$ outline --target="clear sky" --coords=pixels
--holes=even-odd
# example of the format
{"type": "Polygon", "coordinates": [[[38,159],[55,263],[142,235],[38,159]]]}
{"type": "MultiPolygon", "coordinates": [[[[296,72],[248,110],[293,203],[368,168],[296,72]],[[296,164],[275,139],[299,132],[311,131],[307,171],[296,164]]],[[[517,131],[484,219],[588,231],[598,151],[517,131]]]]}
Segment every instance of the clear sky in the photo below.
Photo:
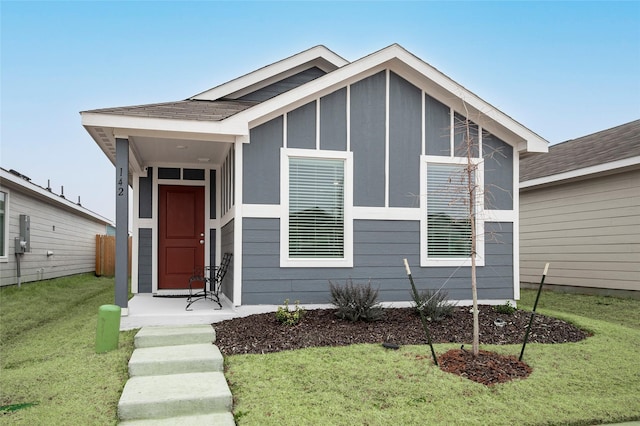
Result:
{"type": "Polygon", "coordinates": [[[53,190],[75,201],[80,196],[84,206],[112,220],[115,216],[114,167],[81,126],[80,110],[180,100],[321,43],[351,62],[396,42],[553,144],[609,128],[640,118],[640,2],[418,2],[301,2],[128,1],[110,2],[17,2],[0,0],[1,30],[1,118],[0,165],[6,169],[16,169],[44,187],[50,179],[53,190]]]}

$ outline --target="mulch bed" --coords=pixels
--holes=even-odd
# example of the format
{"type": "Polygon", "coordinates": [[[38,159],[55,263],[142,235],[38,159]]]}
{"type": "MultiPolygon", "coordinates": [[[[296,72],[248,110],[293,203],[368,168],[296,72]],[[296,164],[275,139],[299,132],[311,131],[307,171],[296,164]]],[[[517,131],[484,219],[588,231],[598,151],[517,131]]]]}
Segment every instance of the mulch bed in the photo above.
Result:
{"type": "MultiPolygon", "coordinates": [[[[341,346],[368,343],[391,343],[397,345],[418,345],[428,343],[419,316],[413,308],[387,308],[382,320],[374,322],[352,322],[339,319],[333,309],[309,310],[296,326],[281,325],[272,313],[259,314],[215,323],[216,344],[224,355],[268,353],[321,346],[341,346]]],[[[511,359],[490,352],[471,360],[468,352],[457,350],[457,353],[439,355],[444,358],[439,364],[451,366],[443,369],[486,384],[500,383],[518,377],[526,377],[531,370],[523,363],[513,363],[511,359]],[[481,367],[482,373],[474,373],[472,368],[461,370],[460,365],[464,361],[464,365],[481,367]]],[[[522,344],[531,313],[518,310],[510,315],[500,314],[490,306],[483,305],[479,307],[480,344],[522,344]],[[495,325],[497,319],[501,319],[506,323],[501,328],[495,325]]],[[[429,330],[433,343],[454,343],[467,344],[469,351],[473,332],[471,307],[455,307],[451,317],[438,322],[429,322],[429,330]]],[[[542,315],[536,314],[530,333],[528,342],[551,344],[581,341],[589,334],[566,322],[542,315]]]]}
{"type": "Polygon", "coordinates": [[[440,368],[444,371],[451,373],[456,374],[482,384],[489,385],[506,382],[515,379],[522,379],[527,377],[531,373],[532,369],[525,363],[519,360],[514,356],[510,356],[502,355],[491,352],[480,350],[478,356],[474,356],[473,353],[464,349],[451,350],[438,357],[438,361],[440,368]]]}

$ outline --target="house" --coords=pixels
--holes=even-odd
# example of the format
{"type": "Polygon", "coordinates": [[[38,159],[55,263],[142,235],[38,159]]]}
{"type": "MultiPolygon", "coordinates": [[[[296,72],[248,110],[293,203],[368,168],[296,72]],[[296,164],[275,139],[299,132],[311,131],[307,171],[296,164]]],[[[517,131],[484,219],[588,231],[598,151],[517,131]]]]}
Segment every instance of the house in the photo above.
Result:
{"type": "Polygon", "coordinates": [[[525,283],[539,282],[545,262],[550,262],[550,268],[544,284],[562,291],[597,292],[601,294],[625,294],[640,297],[640,119],[616,127],[551,146],[548,154],[533,155],[522,158],[520,168],[520,199],[521,221],[520,231],[521,267],[521,280],[525,283]]]}
{"type": "Polygon", "coordinates": [[[108,108],[81,112],[83,126],[117,168],[116,181],[123,213],[128,205],[126,181],[133,187],[133,293],[183,294],[193,266],[218,264],[224,252],[234,253],[232,265],[222,284],[222,292],[233,305],[280,304],[286,299],[309,303],[329,303],[329,282],[371,282],[384,302],[411,300],[402,258],[407,258],[420,288],[444,288],[452,299],[470,301],[470,244],[447,243],[460,238],[460,226],[469,236],[470,223],[449,198],[461,196],[448,188],[447,177],[464,171],[467,160],[460,150],[465,144],[455,125],[466,120],[477,140],[473,155],[474,182],[499,188],[488,203],[478,197],[478,283],[480,300],[502,302],[519,298],[518,211],[518,166],[521,153],[546,152],[548,142],[400,46],[394,44],[351,63],[323,46],[317,46],[183,100],[157,104],[108,108]],[[427,220],[439,214],[449,217],[450,221],[427,220]]]}
{"type": "Polygon", "coordinates": [[[0,167],[0,285],[3,286],[95,271],[96,234],[106,234],[113,225],[110,221],[80,205],[80,200],[76,203],[52,192],[51,187],[44,188],[35,184],[26,176],[14,170],[6,170],[0,167]]]}

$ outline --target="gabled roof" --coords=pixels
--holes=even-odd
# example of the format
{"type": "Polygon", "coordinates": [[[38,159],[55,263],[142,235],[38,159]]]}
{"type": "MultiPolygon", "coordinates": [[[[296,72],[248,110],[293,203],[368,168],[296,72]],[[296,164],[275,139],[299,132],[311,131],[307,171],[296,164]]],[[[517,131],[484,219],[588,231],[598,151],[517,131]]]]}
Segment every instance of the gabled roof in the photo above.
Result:
{"type": "Polygon", "coordinates": [[[24,193],[43,202],[53,205],[77,215],[82,216],[102,224],[113,226],[113,222],[87,209],[78,203],[75,203],[67,199],[62,195],[58,195],[53,193],[50,188],[44,188],[32,182],[30,178],[14,170],[7,170],[0,167],[0,183],[4,186],[24,193]]]}
{"type": "Polygon", "coordinates": [[[247,122],[252,127],[267,121],[279,115],[284,111],[303,105],[312,100],[387,68],[391,69],[417,86],[429,89],[429,95],[452,107],[458,112],[479,124],[495,135],[517,145],[518,150],[524,152],[547,152],[548,142],[544,139],[459,84],[435,68],[420,59],[397,44],[394,44],[346,65],[334,71],[235,115],[229,118],[229,123],[247,122]]]}
{"type": "MultiPolygon", "coordinates": [[[[174,140],[188,140],[201,146],[187,152],[190,156],[214,142],[226,143],[237,141],[247,142],[250,129],[282,114],[381,71],[389,69],[456,111],[469,118],[491,133],[512,145],[520,152],[547,152],[548,142],[541,137],[460,85],[444,74],[398,45],[395,44],[350,63],[323,46],[317,46],[181,101],[144,105],[99,109],[81,112],[82,124],[109,158],[115,163],[115,137],[128,137],[130,141],[130,165],[132,171],[142,171],[146,153],[158,153],[160,148],[168,149],[174,140]]],[[[187,162],[187,158],[176,157],[172,160],[187,162]]]]}
{"type": "Polygon", "coordinates": [[[548,154],[535,154],[520,160],[520,182],[526,187],[609,170],[636,164],[640,164],[640,119],[585,136],[560,143],[550,147],[548,154]]]}
{"type": "Polygon", "coordinates": [[[300,72],[314,67],[320,69],[325,73],[329,73],[349,63],[344,59],[322,45],[314,47],[240,77],[191,97],[192,100],[205,100],[214,101],[222,98],[237,99],[248,93],[255,91],[268,85],[288,78],[300,72]]]}

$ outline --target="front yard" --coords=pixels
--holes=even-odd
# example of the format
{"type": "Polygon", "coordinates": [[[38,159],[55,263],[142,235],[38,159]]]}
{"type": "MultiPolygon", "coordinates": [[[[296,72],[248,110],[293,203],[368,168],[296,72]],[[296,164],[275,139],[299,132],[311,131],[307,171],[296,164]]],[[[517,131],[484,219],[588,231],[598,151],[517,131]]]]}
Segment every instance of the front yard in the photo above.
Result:
{"type": "MultiPolygon", "coordinates": [[[[329,424],[563,424],[584,425],[640,419],[640,369],[637,362],[640,349],[640,300],[543,293],[538,310],[542,313],[563,318],[595,334],[578,343],[552,345],[532,344],[527,346],[525,360],[534,370],[527,379],[489,387],[443,372],[432,364],[428,346],[404,346],[398,351],[386,351],[379,345],[358,345],[336,348],[314,348],[263,355],[234,355],[226,359],[227,377],[236,401],[235,414],[239,425],[329,424]]],[[[127,363],[133,348],[133,332],[121,332],[119,349],[105,354],[94,354],[98,306],[113,303],[113,280],[87,274],[9,288],[0,288],[0,424],[33,425],[97,425],[116,424],[117,402],[127,377],[127,363]]],[[[519,355],[520,345],[482,346],[496,352],[519,355]]],[[[524,291],[520,307],[530,308],[536,295],[533,291],[524,291]]],[[[440,354],[460,344],[437,344],[434,349],[440,354]]]]}

